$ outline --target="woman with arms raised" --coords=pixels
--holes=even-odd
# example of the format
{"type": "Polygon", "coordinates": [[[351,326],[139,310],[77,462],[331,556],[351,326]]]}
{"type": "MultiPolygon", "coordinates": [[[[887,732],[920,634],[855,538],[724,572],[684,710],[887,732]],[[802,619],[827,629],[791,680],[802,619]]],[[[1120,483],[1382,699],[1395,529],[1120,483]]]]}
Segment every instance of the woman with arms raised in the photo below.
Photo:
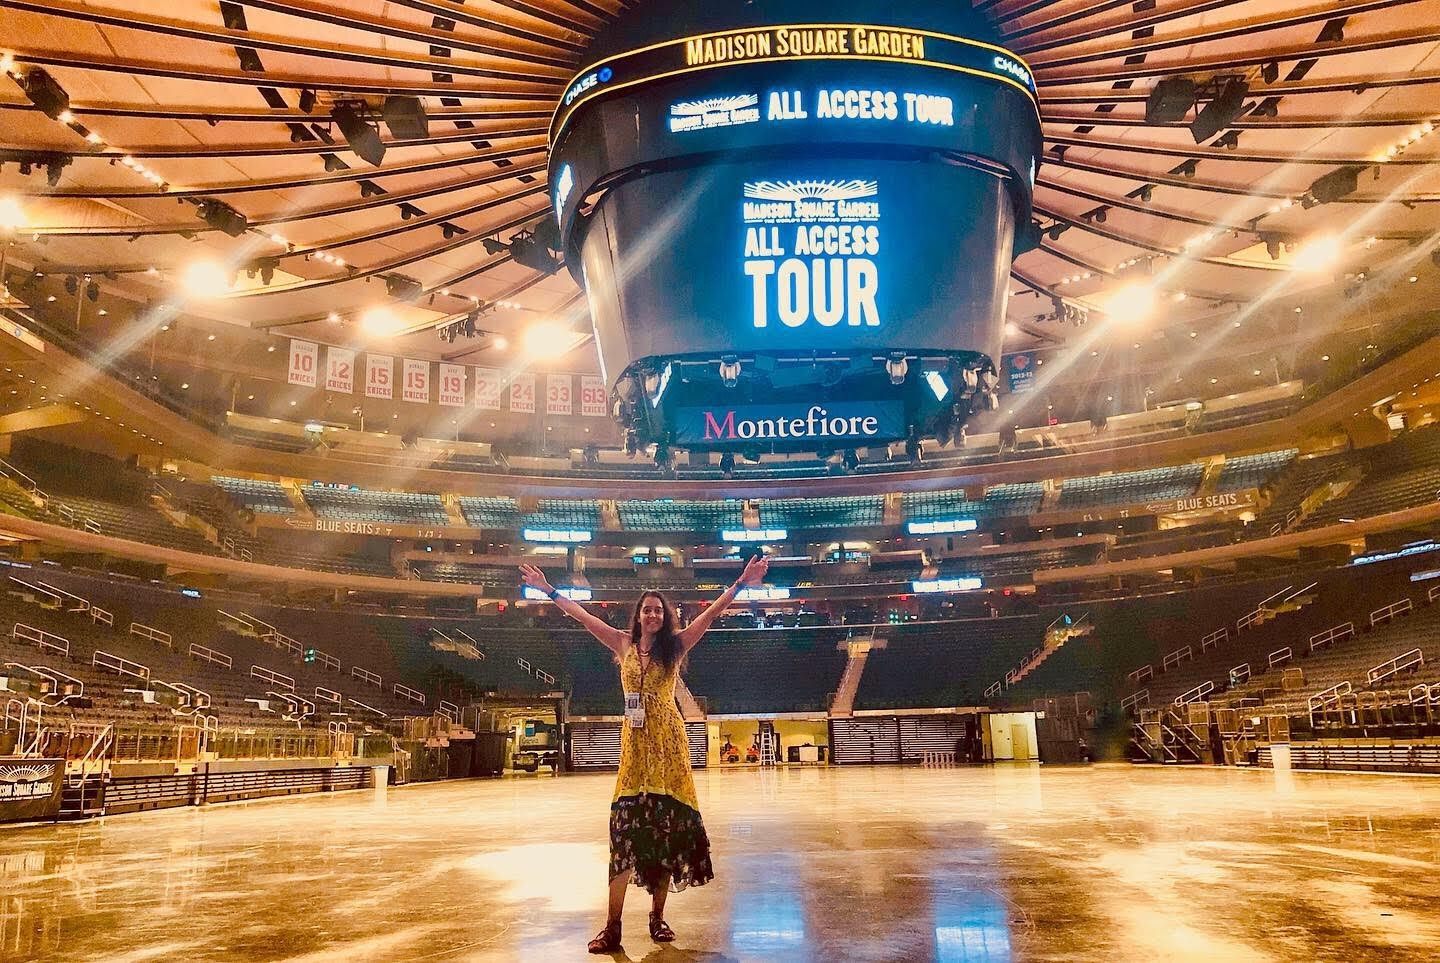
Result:
{"type": "Polygon", "coordinates": [[[769,563],[758,555],[747,564],[739,579],[683,629],[677,629],[675,611],[659,592],[647,591],[637,600],[628,630],[615,628],[556,590],[536,566],[521,566],[524,584],[546,594],[566,615],[576,620],[617,657],[626,701],[626,719],[622,730],[620,767],[611,809],[608,919],[605,927],[588,946],[591,953],[611,953],[621,948],[621,915],[627,886],[632,881],[652,894],[649,933],[656,942],[671,942],[676,936],[662,917],[668,892],[705,884],[713,878],[708,841],[698,808],[684,723],[676,706],[674,688],[683,660],[720,614],[733,603],[741,588],[762,581],[769,563]]]}

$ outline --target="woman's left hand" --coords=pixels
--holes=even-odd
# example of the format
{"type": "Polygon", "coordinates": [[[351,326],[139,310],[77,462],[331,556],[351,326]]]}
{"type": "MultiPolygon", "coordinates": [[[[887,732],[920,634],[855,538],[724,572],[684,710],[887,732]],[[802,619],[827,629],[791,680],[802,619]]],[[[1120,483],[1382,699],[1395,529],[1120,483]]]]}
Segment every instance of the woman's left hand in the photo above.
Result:
{"type": "Polygon", "coordinates": [[[769,559],[757,555],[748,562],[738,580],[740,586],[752,586],[761,583],[768,571],[769,559]]]}

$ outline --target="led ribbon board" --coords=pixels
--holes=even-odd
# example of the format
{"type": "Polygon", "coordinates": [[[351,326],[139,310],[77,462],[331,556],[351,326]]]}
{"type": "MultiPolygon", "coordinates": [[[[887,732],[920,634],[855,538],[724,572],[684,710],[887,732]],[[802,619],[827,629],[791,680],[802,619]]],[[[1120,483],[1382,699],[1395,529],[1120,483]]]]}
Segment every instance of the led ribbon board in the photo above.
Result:
{"type": "Polygon", "coordinates": [[[930,31],[883,26],[844,24],[797,24],[732,30],[675,39],[613,56],[585,68],[567,87],[550,124],[550,138],[553,145],[576,110],[589,102],[667,78],[740,65],[822,60],[901,63],[970,75],[1007,84],[1025,93],[1039,114],[1032,71],[1020,57],[1002,48],[964,37],[930,31]]]}

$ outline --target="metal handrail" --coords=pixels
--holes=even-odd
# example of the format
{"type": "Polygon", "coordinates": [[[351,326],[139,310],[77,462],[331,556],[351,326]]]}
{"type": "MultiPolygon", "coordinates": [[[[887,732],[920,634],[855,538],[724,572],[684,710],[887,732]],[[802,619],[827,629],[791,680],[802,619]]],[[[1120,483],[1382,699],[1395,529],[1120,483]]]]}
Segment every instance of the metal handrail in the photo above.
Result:
{"type": "Polygon", "coordinates": [[[91,604],[88,600],[49,583],[42,582],[37,580],[35,584],[43,588],[64,598],[72,599],[78,606],[74,608],[66,610],[70,612],[83,612],[89,610],[91,604]]]}
{"type": "Polygon", "coordinates": [[[54,604],[50,607],[58,608],[63,605],[63,600],[60,595],[51,590],[12,575],[10,581],[17,583],[34,595],[48,597],[54,604]]]}
{"type": "Polygon", "coordinates": [[[1317,648],[1355,636],[1354,627],[1352,622],[1345,622],[1311,635],[1309,639],[1309,651],[1314,652],[1317,648]]]}
{"type": "Polygon", "coordinates": [[[1199,701],[1214,691],[1215,687],[1212,681],[1206,680],[1178,696],[1173,700],[1173,704],[1177,706],[1187,705],[1193,702],[1199,701]]]}
{"type": "Polygon", "coordinates": [[[127,675],[147,681],[150,681],[151,673],[149,667],[102,650],[96,650],[92,657],[92,666],[109,669],[121,675],[127,675]]]}
{"type": "Polygon", "coordinates": [[[1367,684],[1373,685],[1408,669],[1424,665],[1424,656],[1422,651],[1417,647],[1369,669],[1366,674],[1367,684]]]}
{"type": "Polygon", "coordinates": [[[131,622],[128,633],[133,636],[138,636],[158,643],[173,650],[173,640],[171,634],[140,622],[131,622]]]}
{"type": "Polygon", "coordinates": [[[219,665],[227,669],[233,669],[233,660],[229,655],[196,643],[191,643],[188,648],[188,656],[199,658],[209,663],[219,665]]]}
{"type": "Polygon", "coordinates": [[[293,677],[275,671],[263,666],[252,664],[249,675],[262,681],[281,687],[293,694],[295,687],[295,681],[293,677]]]}
{"type": "Polygon", "coordinates": [[[380,676],[361,667],[357,666],[352,666],[351,673],[352,677],[358,678],[362,681],[375,686],[378,688],[383,688],[382,680],[380,676]]]}
{"type": "Polygon", "coordinates": [[[1369,623],[1372,628],[1377,625],[1385,623],[1398,616],[1413,610],[1413,601],[1406,597],[1370,612],[1369,623]]]}

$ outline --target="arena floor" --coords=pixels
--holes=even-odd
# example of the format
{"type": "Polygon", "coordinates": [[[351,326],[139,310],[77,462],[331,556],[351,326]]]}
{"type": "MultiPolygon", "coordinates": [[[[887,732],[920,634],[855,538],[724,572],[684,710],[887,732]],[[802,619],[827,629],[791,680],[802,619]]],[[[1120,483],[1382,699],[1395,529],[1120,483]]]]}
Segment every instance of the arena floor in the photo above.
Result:
{"type": "MultiPolygon", "coordinates": [[[[1434,960],[1440,944],[1440,779],[1223,770],[1005,767],[937,770],[884,768],[696,773],[715,853],[716,882],[672,897],[667,915],[680,940],[660,948],[646,935],[644,893],[631,891],[623,959],[659,961],[802,960],[1434,960]]],[[[141,960],[581,960],[603,917],[607,809],[613,776],[598,775],[455,782],[393,788],[383,798],[368,792],[116,817],[92,823],[0,829],[0,959],[141,960]]]]}

